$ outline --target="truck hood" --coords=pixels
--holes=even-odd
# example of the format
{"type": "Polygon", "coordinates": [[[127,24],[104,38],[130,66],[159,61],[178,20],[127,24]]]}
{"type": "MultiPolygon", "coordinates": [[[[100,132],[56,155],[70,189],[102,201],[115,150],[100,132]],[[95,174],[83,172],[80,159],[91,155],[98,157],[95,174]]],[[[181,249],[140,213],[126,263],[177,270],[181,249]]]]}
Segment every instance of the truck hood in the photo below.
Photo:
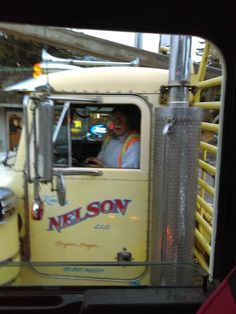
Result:
{"type": "Polygon", "coordinates": [[[5,166],[2,164],[0,164],[0,188],[3,187],[10,187],[12,184],[14,177],[15,172],[12,168],[5,166]]]}
{"type": "Polygon", "coordinates": [[[1,187],[5,188],[9,188],[13,190],[18,199],[19,198],[23,198],[24,196],[24,185],[23,181],[24,179],[22,171],[16,171],[14,167],[7,167],[1,164],[0,165],[0,189],[1,187]]]}
{"type": "Polygon", "coordinates": [[[7,151],[9,152],[3,151],[5,152],[0,152],[0,166],[5,164],[3,163],[6,161],[8,166],[11,166],[15,164],[16,158],[16,152],[14,151],[7,151]]]}

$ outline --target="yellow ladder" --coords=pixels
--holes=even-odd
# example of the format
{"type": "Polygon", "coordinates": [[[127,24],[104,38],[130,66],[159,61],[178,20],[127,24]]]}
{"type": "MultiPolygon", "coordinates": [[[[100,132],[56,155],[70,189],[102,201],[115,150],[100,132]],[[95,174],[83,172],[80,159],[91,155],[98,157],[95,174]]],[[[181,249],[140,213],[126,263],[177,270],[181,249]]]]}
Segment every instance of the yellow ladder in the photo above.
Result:
{"type": "Polygon", "coordinates": [[[198,174],[198,187],[196,207],[196,226],[194,231],[195,237],[194,255],[199,264],[208,272],[211,258],[212,229],[212,225],[214,214],[215,192],[215,179],[217,172],[216,166],[218,149],[218,141],[217,141],[219,130],[219,115],[221,107],[221,103],[220,99],[216,99],[216,95],[219,96],[219,88],[221,88],[222,82],[222,76],[209,79],[205,79],[211,45],[209,42],[206,42],[202,58],[195,81],[192,85],[196,86],[196,91],[192,97],[191,106],[202,108],[205,114],[201,126],[201,136],[199,148],[199,156],[198,163],[199,167],[198,174]],[[204,93],[209,92],[210,88],[213,93],[204,99],[204,93]],[[212,112],[215,116],[211,116],[212,112]]]}

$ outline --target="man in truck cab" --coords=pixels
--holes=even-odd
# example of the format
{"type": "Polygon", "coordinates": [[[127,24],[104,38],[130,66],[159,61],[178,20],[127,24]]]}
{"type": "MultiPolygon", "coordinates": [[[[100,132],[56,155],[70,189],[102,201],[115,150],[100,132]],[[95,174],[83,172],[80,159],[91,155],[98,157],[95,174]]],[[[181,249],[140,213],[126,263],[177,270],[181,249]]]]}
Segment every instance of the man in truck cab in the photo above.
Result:
{"type": "Polygon", "coordinates": [[[136,106],[130,105],[125,105],[127,106],[117,107],[113,110],[111,119],[112,121],[112,125],[110,129],[107,133],[100,151],[97,157],[88,157],[86,160],[87,165],[93,167],[127,168],[139,168],[140,158],[140,110],[136,106]]]}

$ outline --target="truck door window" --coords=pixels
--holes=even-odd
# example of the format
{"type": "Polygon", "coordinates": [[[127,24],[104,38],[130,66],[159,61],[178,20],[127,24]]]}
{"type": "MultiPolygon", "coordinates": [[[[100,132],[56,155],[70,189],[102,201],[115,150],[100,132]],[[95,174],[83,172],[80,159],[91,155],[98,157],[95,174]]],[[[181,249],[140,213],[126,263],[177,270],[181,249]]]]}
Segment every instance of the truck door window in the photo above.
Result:
{"type": "MultiPolygon", "coordinates": [[[[113,132],[114,126],[118,123],[114,119],[112,112],[118,108],[118,106],[105,106],[103,107],[95,105],[81,105],[71,104],[69,109],[62,123],[55,142],[54,145],[54,166],[59,167],[93,167],[98,166],[87,162],[87,159],[91,157],[96,158],[99,154],[102,148],[102,144],[111,139],[111,137],[107,135],[113,132]]],[[[55,129],[60,117],[62,110],[62,106],[55,111],[54,117],[55,129]]],[[[132,136],[128,142],[125,142],[126,150],[133,142],[137,141],[137,136],[132,136]]],[[[124,156],[125,149],[121,145],[120,154],[120,159],[122,160],[122,153],[124,156]]],[[[139,111],[138,106],[131,105],[131,107],[135,108],[139,111]]],[[[141,128],[139,120],[137,129],[141,128]]],[[[105,164],[104,167],[113,167],[108,165],[105,164]]]]}

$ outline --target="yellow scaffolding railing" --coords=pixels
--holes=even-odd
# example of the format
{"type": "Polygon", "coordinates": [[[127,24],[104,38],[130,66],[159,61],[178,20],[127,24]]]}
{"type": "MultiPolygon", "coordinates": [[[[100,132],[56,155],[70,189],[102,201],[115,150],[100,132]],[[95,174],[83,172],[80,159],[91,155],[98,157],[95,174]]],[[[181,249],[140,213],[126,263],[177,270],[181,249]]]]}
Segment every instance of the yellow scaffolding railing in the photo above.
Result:
{"type": "MultiPolygon", "coordinates": [[[[202,121],[201,128],[202,133],[199,147],[198,172],[198,188],[195,219],[196,219],[196,224],[194,232],[195,238],[194,256],[200,265],[209,273],[209,267],[211,255],[212,231],[212,223],[214,214],[215,178],[217,170],[216,167],[216,163],[218,150],[217,145],[217,138],[219,131],[219,124],[211,121],[202,121]]],[[[192,97],[191,107],[198,107],[203,109],[204,113],[214,111],[218,116],[221,106],[221,102],[216,99],[207,99],[207,101],[202,101],[201,96],[202,92],[210,88],[221,87],[222,81],[222,76],[216,77],[211,79],[205,80],[208,58],[211,46],[210,43],[206,42],[200,66],[194,84],[196,91],[192,97]]]]}

